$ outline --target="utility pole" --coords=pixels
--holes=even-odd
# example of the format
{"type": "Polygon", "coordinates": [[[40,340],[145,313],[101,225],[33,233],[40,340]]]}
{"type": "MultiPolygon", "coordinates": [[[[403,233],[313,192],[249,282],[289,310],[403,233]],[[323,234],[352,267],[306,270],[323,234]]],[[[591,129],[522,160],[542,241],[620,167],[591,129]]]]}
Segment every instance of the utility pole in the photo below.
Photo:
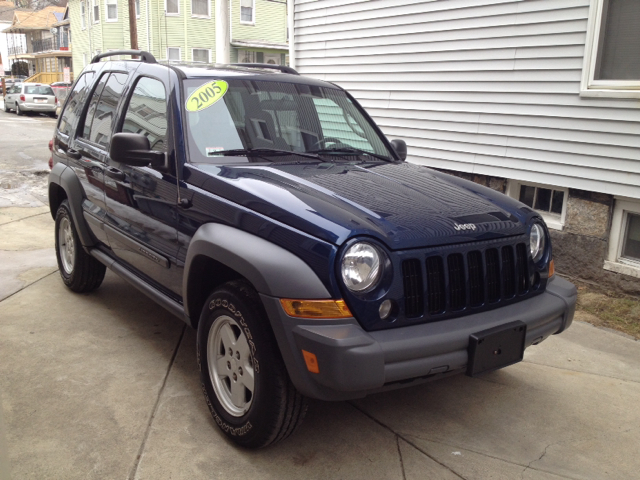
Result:
{"type": "Polygon", "coordinates": [[[230,41],[229,0],[216,0],[216,13],[215,18],[216,24],[215,28],[216,40],[216,57],[215,62],[221,64],[226,64],[230,63],[230,41]]]}
{"type": "MultiPolygon", "coordinates": [[[[130,39],[131,50],[139,50],[138,44],[137,31],[137,24],[135,4],[135,0],[128,0],[129,12],[130,39]]],[[[137,58],[136,56],[131,58],[137,58]]]]}

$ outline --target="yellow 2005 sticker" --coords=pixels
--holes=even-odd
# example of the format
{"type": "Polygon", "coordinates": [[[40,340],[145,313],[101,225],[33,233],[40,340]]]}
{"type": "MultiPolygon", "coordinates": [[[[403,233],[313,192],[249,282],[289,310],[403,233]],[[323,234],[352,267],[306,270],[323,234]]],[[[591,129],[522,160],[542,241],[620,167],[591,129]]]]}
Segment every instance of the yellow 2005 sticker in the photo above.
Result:
{"type": "Polygon", "coordinates": [[[228,83],[223,80],[217,80],[205,84],[197,88],[189,97],[186,102],[186,110],[192,112],[198,112],[211,106],[221,99],[224,96],[228,89],[228,83]]]}

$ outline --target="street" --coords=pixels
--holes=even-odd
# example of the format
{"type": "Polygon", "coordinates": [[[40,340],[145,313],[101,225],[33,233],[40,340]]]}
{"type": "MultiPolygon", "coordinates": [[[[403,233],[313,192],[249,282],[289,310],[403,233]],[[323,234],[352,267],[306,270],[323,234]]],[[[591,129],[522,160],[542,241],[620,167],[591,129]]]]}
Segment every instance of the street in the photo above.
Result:
{"type": "Polygon", "coordinates": [[[304,479],[632,479],[638,476],[637,448],[640,443],[640,343],[624,336],[588,325],[579,311],[570,330],[527,350],[522,363],[474,379],[461,376],[347,402],[312,402],[305,422],[288,440],[261,451],[245,451],[228,442],[215,425],[202,395],[195,353],[195,332],[109,271],[102,286],[92,294],[78,295],[65,288],[58,275],[54,250],[53,222],[46,203],[48,147],[56,120],[43,116],[18,116],[0,111],[0,137],[3,149],[0,170],[0,479],[21,479],[202,479],[207,478],[304,479]]]}

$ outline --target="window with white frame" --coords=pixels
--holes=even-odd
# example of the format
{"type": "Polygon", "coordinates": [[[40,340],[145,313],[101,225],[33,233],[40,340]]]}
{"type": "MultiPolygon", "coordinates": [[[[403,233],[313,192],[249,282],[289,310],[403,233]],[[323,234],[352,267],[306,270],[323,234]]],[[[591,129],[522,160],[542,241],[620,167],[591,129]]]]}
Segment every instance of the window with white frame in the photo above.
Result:
{"type": "Polygon", "coordinates": [[[179,0],[165,0],[165,11],[167,15],[179,15],[179,0]]]}
{"type": "Polygon", "coordinates": [[[81,28],[84,29],[86,28],[86,15],[85,2],[83,1],[80,2],[81,20],[81,28]]]}
{"type": "Polygon", "coordinates": [[[507,194],[540,213],[549,228],[561,230],[564,224],[566,213],[566,207],[568,195],[568,189],[564,188],[511,180],[508,185],[507,194]]]}
{"type": "Polygon", "coordinates": [[[640,2],[636,0],[591,0],[591,5],[581,88],[581,95],[614,96],[640,96],[640,24],[640,2]]]}
{"type": "Polygon", "coordinates": [[[167,50],[167,59],[170,61],[180,61],[181,59],[181,49],[178,47],[168,47],[167,50]]]}
{"type": "Polygon", "coordinates": [[[135,0],[135,10],[136,18],[139,18],[140,16],[140,0],[135,0]]]}
{"type": "Polygon", "coordinates": [[[99,23],[100,19],[100,7],[99,0],[93,0],[93,22],[95,23],[99,23]]]}
{"type": "Polygon", "coordinates": [[[209,17],[210,15],[209,6],[210,8],[210,0],[191,0],[192,16],[209,17]]]}
{"type": "Polygon", "coordinates": [[[117,0],[106,0],[105,4],[106,6],[106,21],[109,22],[113,22],[117,21],[118,16],[117,7],[117,0]]]}
{"type": "Polygon", "coordinates": [[[255,7],[254,0],[240,0],[240,7],[241,23],[251,23],[251,24],[255,23],[255,7]]]}
{"type": "Polygon", "coordinates": [[[210,63],[210,50],[208,49],[201,49],[195,48],[193,49],[192,50],[192,58],[194,62],[199,62],[210,63]]]}
{"type": "Polygon", "coordinates": [[[622,198],[616,197],[615,207],[612,219],[609,242],[609,248],[607,260],[605,260],[604,269],[640,278],[640,201],[636,199],[622,198]]]}

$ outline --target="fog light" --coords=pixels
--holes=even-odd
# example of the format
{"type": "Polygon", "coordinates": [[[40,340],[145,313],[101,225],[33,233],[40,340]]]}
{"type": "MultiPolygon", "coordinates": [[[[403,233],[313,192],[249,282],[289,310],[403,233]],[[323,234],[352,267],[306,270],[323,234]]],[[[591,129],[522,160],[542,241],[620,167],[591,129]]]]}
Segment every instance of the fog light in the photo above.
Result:
{"type": "Polygon", "coordinates": [[[384,320],[388,318],[391,313],[393,305],[392,301],[388,299],[383,301],[380,305],[379,310],[379,315],[382,320],[384,320]]]}

